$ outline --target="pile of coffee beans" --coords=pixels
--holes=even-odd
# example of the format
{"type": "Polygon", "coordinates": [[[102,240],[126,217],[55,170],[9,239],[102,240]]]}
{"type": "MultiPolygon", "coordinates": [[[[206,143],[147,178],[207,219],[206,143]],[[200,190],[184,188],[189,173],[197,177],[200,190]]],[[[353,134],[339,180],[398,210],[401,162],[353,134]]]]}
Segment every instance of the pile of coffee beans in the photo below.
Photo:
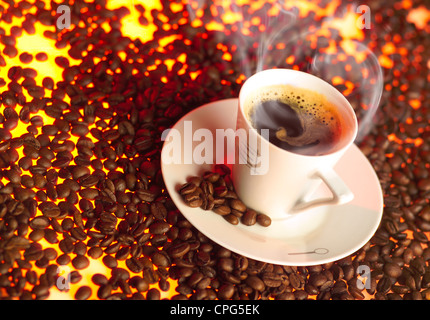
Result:
{"type": "Polygon", "coordinates": [[[179,191],[180,194],[187,205],[194,208],[199,207],[205,210],[211,210],[217,214],[222,216],[225,220],[234,225],[238,225],[240,221],[244,225],[251,226],[257,223],[263,227],[267,227],[271,225],[271,218],[265,214],[257,212],[252,209],[247,207],[238,197],[235,191],[230,176],[230,169],[225,165],[216,165],[214,171],[206,171],[201,177],[195,176],[189,178],[187,183],[183,184],[179,191]]]}
{"type": "MultiPolygon", "coordinates": [[[[371,28],[362,30],[363,38],[357,40],[372,49],[383,67],[384,91],[369,134],[358,145],[376,171],[384,193],[384,209],[382,222],[372,239],[356,252],[340,260],[315,266],[281,266],[248,258],[220,246],[195,229],[175,206],[165,188],[160,169],[161,134],[188,112],[208,102],[237,96],[244,79],[256,70],[261,42],[280,23],[262,26],[277,1],[237,5],[244,19],[221,22],[226,9],[207,1],[199,3],[204,7],[196,14],[194,7],[163,1],[159,9],[148,9],[137,3],[134,8],[141,26],[153,25],[155,31],[143,40],[122,35],[122,21],[130,12],[130,8],[108,9],[107,0],[60,2],[71,7],[71,27],[57,29],[57,2],[4,0],[0,7],[0,299],[47,299],[68,284],[75,299],[160,299],[168,294],[168,299],[370,299],[385,300],[430,299],[430,250],[428,246],[430,227],[430,128],[428,62],[430,58],[430,40],[428,29],[410,20],[410,13],[421,7],[430,9],[427,1],[361,1],[360,5],[368,5],[372,19],[371,28]],[[21,35],[37,36],[39,26],[48,27],[42,36],[56,48],[25,48],[21,35]],[[62,70],[60,80],[38,66],[50,61],[62,70]],[[90,269],[94,262],[102,264],[108,272],[90,269]],[[66,276],[60,270],[71,270],[66,276]]],[[[274,50],[265,56],[278,66],[307,70],[308,58],[315,53],[315,49],[300,42],[285,47],[284,34],[269,46],[274,50]]],[[[316,24],[326,20],[315,11],[300,12],[300,25],[289,30],[288,39],[296,39],[316,24]]],[[[322,47],[329,47],[329,41],[352,35],[331,27],[329,37],[323,32],[313,42],[322,47]]],[[[359,115],[365,112],[357,95],[351,101],[359,115]]],[[[351,1],[342,1],[342,6],[333,14],[342,15],[345,4],[357,5],[351,1]]],[[[323,8],[329,8],[327,1],[315,1],[323,8]]],[[[347,52],[340,52],[345,59],[356,59],[347,52]]]]}

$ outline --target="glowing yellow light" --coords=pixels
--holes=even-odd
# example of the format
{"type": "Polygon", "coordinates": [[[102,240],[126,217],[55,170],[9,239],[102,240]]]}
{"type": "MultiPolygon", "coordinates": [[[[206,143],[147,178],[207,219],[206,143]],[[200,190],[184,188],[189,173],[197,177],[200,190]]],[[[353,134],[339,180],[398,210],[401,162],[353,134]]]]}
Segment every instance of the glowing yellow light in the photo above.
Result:
{"type": "Polygon", "coordinates": [[[409,101],[410,104],[413,109],[419,109],[421,106],[421,101],[418,99],[413,99],[409,101]]]}
{"type": "Polygon", "coordinates": [[[414,23],[417,28],[420,29],[425,29],[428,24],[430,21],[430,10],[429,10],[423,6],[420,6],[420,7],[413,9],[410,10],[407,16],[407,21],[411,23],[414,23]]]}

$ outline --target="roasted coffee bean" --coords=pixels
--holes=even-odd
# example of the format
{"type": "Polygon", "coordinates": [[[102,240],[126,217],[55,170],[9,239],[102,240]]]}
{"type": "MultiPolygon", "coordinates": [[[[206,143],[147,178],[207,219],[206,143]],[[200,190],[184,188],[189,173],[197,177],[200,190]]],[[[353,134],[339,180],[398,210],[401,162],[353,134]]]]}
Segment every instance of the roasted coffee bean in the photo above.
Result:
{"type": "Polygon", "coordinates": [[[159,274],[152,268],[144,268],[143,274],[146,279],[147,279],[150,284],[154,284],[159,281],[159,274]]]}
{"type": "Polygon", "coordinates": [[[106,284],[101,285],[97,292],[97,297],[100,299],[106,299],[111,295],[113,288],[111,284],[108,283],[106,284]]]}
{"type": "Polygon", "coordinates": [[[257,221],[257,212],[251,209],[248,209],[243,216],[242,215],[241,222],[245,225],[250,226],[254,225],[257,221]]]}
{"type": "MultiPolygon", "coordinates": [[[[182,196],[184,196],[188,194],[192,194],[197,189],[197,185],[194,183],[188,182],[190,183],[185,183],[185,184],[181,186],[180,191],[179,191],[182,196]]],[[[200,186],[200,182],[199,180],[199,184],[200,186]]]]}
{"type": "Polygon", "coordinates": [[[232,272],[234,269],[234,260],[230,258],[220,258],[219,260],[218,258],[217,266],[218,268],[228,272],[232,272]]]}
{"type": "Polygon", "coordinates": [[[225,205],[220,205],[222,206],[216,207],[213,210],[213,211],[218,214],[222,216],[225,216],[231,213],[231,208],[229,206],[225,205]]]}
{"type": "Polygon", "coordinates": [[[267,227],[271,225],[271,221],[272,222],[270,217],[264,214],[258,212],[256,220],[258,224],[264,227],[267,227]]]}
{"type": "Polygon", "coordinates": [[[170,246],[167,251],[170,257],[173,258],[179,258],[186,254],[190,249],[190,244],[186,242],[182,242],[184,243],[180,243],[170,246]]]}
{"type": "Polygon", "coordinates": [[[193,177],[188,178],[188,183],[194,184],[197,187],[199,187],[203,179],[201,177],[195,176],[191,176],[193,177]]]}
{"type": "Polygon", "coordinates": [[[170,229],[170,225],[167,223],[163,221],[156,221],[149,226],[149,230],[151,234],[158,235],[166,233],[170,229]]]}
{"type": "Polygon", "coordinates": [[[231,214],[237,217],[237,218],[241,218],[242,217],[244,213],[236,210],[235,209],[231,209],[231,214]]]}
{"type": "Polygon", "coordinates": [[[207,182],[213,183],[217,182],[220,176],[220,174],[216,172],[208,171],[203,174],[203,179],[209,181],[207,182]]]}
{"type": "Polygon", "coordinates": [[[162,247],[168,240],[167,235],[163,234],[156,234],[155,236],[154,234],[150,240],[150,243],[155,247],[162,247]]]}
{"type": "Polygon", "coordinates": [[[318,273],[313,273],[315,274],[311,274],[309,278],[309,283],[316,287],[320,287],[325,284],[328,279],[327,278],[324,274],[318,273]]]}
{"type": "Polygon", "coordinates": [[[76,241],[74,244],[74,248],[73,252],[78,255],[85,255],[87,252],[87,246],[84,242],[80,241],[76,241]]]}
{"type": "Polygon", "coordinates": [[[115,258],[118,260],[125,260],[129,255],[130,251],[130,247],[126,246],[127,247],[122,247],[118,249],[118,250],[115,254],[115,258]]]}
{"type": "Polygon", "coordinates": [[[109,282],[108,278],[104,275],[99,273],[96,273],[91,277],[91,281],[95,284],[99,286],[107,284],[109,282]]]}
{"type": "Polygon", "coordinates": [[[31,231],[28,237],[29,237],[29,239],[35,242],[37,242],[43,238],[44,238],[44,230],[42,229],[36,229],[32,231],[31,231]]]}
{"type": "MultiPolygon", "coordinates": [[[[249,264],[249,259],[243,256],[239,256],[235,258],[234,263],[234,268],[238,270],[243,271],[247,269],[249,264]]],[[[264,275],[263,276],[264,278],[264,275]]]]}
{"type": "Polygon", "coordinates": [[[90,287],[88,286],[82,286],[76,291],[75,295],[75,299],[78,300],[85,300],[89,299],[92,293],[92,291],[90,287]]]}
{"type": "Polygon", "coordinates": [[[223,218],[228,222],[233,225],[238,225],[239,223],[239,218],[236,216],[232,214],[226,214],[228,215],[223,215],[223,218]]]}
{"type": "Polygon", "coordinates": [[[193,201],[197,199],[201,199],[202,194],[203,196],[203,192],[198,186],[194,192],[184,195],[184,201],[188,203],[193,201]]]}
{"type": "Polygon", "coordinates": [[[155,252],[152,256],[151,259],[154,265],[158,267],[168,267],[170,264],[170,262],[167,254],[163,254],[159,252],[155,252]]]}
{"type": "Polygon", "coordinates": [[[48,218],[43,216],[38,216],[40,217],[36,217],[30,221],[30,227],[33,229],[44,229],[48,227],[50,223],[48,218]]]}
{"type": "Polygon", "coordinates": [[[245,212],[247,208],[246,207],[242,201],[238,199],[231,199],[229,202],[229,204],[231,208],[243,213],[244,212],[245,212]]]}
{"type": "Polygon", "coordinates": [[[102,260],[105,266],[112,269],[113,268],[117,267],[118,263],[118,261],[113,257],[109,255],[105,255],[102,260]]]}
{"type": "Polygon", "coordinates": [[[278,274],[270,272],[266,272],[262,274],[262,279],[264,283],[267,287],[272,287],[276,288],[280,286],[281,286],[282,282],[283,282],[282,277],[278,274]]]}
{"type": "Polygon", "coordinates": [[[159,287],[161,291],[165,292],[169,291],[170,287],[170,282],[167,281],[167,279],[160,279],[159,283],[159,287]]]}
{"type": "Polygon", "coordinates": [[[87,237],[87,235],[83,229],[79,227],[75,227],[70,230],[70,232],[71,236],[78,240],[84,241],[87,237]]]}
{"type": "Polygon", "coordinates": [[[60,250],[64,253],[69,253],[73,252],[74,248],[74,244],[71,238],[66,238],[59,241],[59,246],[60,250]]]}
{"type": "Polygon", "coordinates": [[[151,202],[155,200],[156,196],[156,195],[153,191],[149,190],[140,189],[136,191],[136,195],[142,200],[144,201],[151,202]]]}
{"type": "Polygon", "coordinates": [[[72,263],[73,267],[77,269],[77,270],[81,270],[87,268],[89,265],[89,260],[86,256],[82,255],[77,255],[76,257],[72,259],[72,263]]]}
{"type": "Polygon", "coordinates": [[[57,259],[56,258],[56,262],[60,265],[68,265],[71,261],[71,257],[67,254],[64,253],[64,254],[59,255],[57,259]]]}
{"type": "Polygon", "coordinates": [[[43,251],[41,247],[42,246],[38,246],[37,243],[33,243],[31,246],[24,251],[24,256],[25,260],[30,261],[35,261],[41,259],[43,256],[43,251]]]}
{"type": "Polygon", "coordinates": [[[153,141],[151,137],[147,136],[143,136],[136,139],[135,140],[133,144],[138,152],[142,152],[152,147],[153,143],[153,141]]]}
{"type": "Polygon", "coordinates": [[[221,198],[226,196],[228,192],[228,190],[226,186],[221,186],[214,188],[213,193],[215,197],[221,197],[221,198]]]}
{"type": "Polygon", "coordinates": [[[44,202],[39,205],[39,208],[42,212],[44,216],[52,218],[58,217],[61,213],[59,206],[52,202],[44,202]]]}
{"type": "Polygon", "coordinates": [[[91,258],[96,259],[100,258],[103,254],[103,250],[99,247],[93,247],[88,250],[88,254],[91,258]]]}
{"type": "Polygon", "coordinates": [[[232,284],[224,284],[218,289],[218,293],[217,295],[219,299],[224,300],[228,300],[232,298],[235,292],[235,286],[232,284]]]}
{"type": "Polygon", "coordinates": [[[105,250],[103,251],[107,254],[112,254],[117,253],[121,246],[121,243],[119,242],[116,242],[109,244],[105,250]]]}
{"type": "Polygon", "coordinates": [[[391,288],[392,284],[392,282],[390,278],[389,277],[383,276],[379,281],[377,285],[377,286],[376,290],[380,293],[384,294],[388,293],[391,288]]]}
{"type": "Polygon", "coordinates": [[[156,203],[152,203],[150,208],[151,212],[152,215],[157,219],[161,220],[166,218],[167,216],[167,210],[164,205],[160,202],[154,202],[156,203]]]}
{"type": "Polygon", "coordinates": [[[91,188],[86,188],[79,191],[79,195],[83,198],[89,200],[94,200],[98,195],[99,197],[99,192],[97,189],[91,188]]]}
{"type": "Polygon", "coordinates": [[[209,264],[211,260],[209,253],[202,251],[198,251],[194,256],[194,262],[199,266],[205,266],[209,264]]]}
{"type": "Polygon", "coordinates": [[[421,275],[423,275],[426,271],[426,264],[423,258],[421,257],[415,257],[410,263],[410,268],[417,273],[421,275]]]}
{"type": "Polygon", "coordinates": [[[289,276],[289,281],[291,285],[294,289],[300,289],[302,285],[301,282],[300,278],[297,274],[293,273],[292,272],[289,276]]]}
{"type": "Polygon", "coordinates": [[[161,296],[160,292],[159,290],[155,288],[152,288],[148,290],[146,297],[147,300],[160,300],[161,296]]]}
{"type": "Polygon", "coordinates": [[[49,296],[49,285],[39,284],[34,286],[31,292],[36,296],[36,299],[44,299],[49,296]]]}
{"type": "Polygon", "coordinates": [[[393,278],[398,278],[402,273],[402,271],[399,265],[395,263],[389,262],[384,265],[384,272],[389,276],[393,278]]]}
{"type": "Polygon", "coordinates": [[[204,203],[203,198],[202,200],[199,196],[198,198],[193,198],[187,202],[187,205],[193,208],[201,207],[204,203]]]}
{"type": "Polygon", "coordinates": [[[78,180],[77,181],[81,187],[85,187],[85,188],[94,186],[99,182],[99,178],[95,175],[87,174],[86,175],[80,176],[78,180]]]}
{"type": "Polygon", "coordinates": [[[126,260],[126,264],[129,270],[135,273],[138,273],[142,271],[144,267],[143,263],[139,260],[133,257],[131,258],[126,260]]]}
{"type": "Polygon", "coordinates": [[[136,288],[136,290],[140,292],[144,292],[148,290],[149,288],[149,284],[147,280],[139,276],[132,276],[134,277],[130,278],[129,283],[131,287],[136,288]]]}

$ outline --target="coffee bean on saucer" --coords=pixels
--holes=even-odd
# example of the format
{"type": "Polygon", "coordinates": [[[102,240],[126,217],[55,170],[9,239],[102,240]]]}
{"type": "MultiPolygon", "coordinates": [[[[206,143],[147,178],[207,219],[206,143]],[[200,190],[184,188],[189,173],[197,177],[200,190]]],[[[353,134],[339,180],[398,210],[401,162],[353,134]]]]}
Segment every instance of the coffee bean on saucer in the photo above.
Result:
{"type": "Polygon", "coordinates": [[[271,218],[265,214],[260,213],[258,214],[257,215],[257,223],[262,226],[265,227],[267,227],[271,225],[271,218]]]}
{"type": "Polygon", "coordinates": [[[226,201],[226,199],[225,198],[221,198],[215,197],[213,201],[214,201],[214,206],[218,206],[223,205],[226,201]]]}
{"type": "Polygon", "coordinates": [[[236,217],[240,218],[242,217],[244,213],[239,211],[235,209],[231,209],[231,214],[235,215],[236,217]]]}
{"type": "Polygon", "coordinates": [[[195,190],[194,192],[187,194],[184,196],[184,199],[186,203],[189,203],[195,200],[200,199],[200,194],[199,190],[195,190]]]}
{"type": "Polygon", "coordinates": [[[214,193],[214,188],[212,182],[204,180],[200,185],[201,190],[202,190],[205,195],[213,195],[214,193]]]}
{"type": "Polygon", "coordinates": [[[185,184],[181,186],[180,190],[180,194],[183,196],[193,193],[197,188],[197,185],[193,183],[189,182],[190,183],[185,183],[185,184]]]}
{"type": "Polygon", "coordinates": [[[194,184],[195,186],[199,187],[202,181],[202,178],[197,176],[193,176],[188,179],[188,183],[194,184]]]}
{"type": "Polygon", "coordinates": [[[213,211],[218,214],[223,216],[227,215],[231,213],[231,208],[226,205],[221,205],[221,206],[214,208],[213,211]]]}
{"type": "Polygon", "coordinates": [[[257,212],[251,209],[248,209],[244,215],[242,216],[241,221],[244,225],[250,226],[254,225],[257,221],[257,212]]]}
{"type": "Polygon", "coordinates": [[[237,199],[231,199],[229,202],[231,208],[243,213],[244,212],[246,211],[246,207],[244,203],[241,200],[237,199]]]}
{"type": "Polygon", "coordinates": [[[197,198],[197,199],[190,200],[187,204],[191,207],[196,208],[201,207],[203,203],[203,200],[201,198],[197,198]]]}
{"type": "Polygon", "coordinates": [[[219,173],[208,171],[203,175],[203,179],[204,179],[212,183],[216,183],[220,176],[220,174],[219,173]]]}
{"type": "Polygon", "coordinates": [[[239,218],[232,214],[226,214],[228,215],[224,215],[223,218],[231,224],[236,225],[240,224],[239,223],[239,218]]]}
{"type": "Polygon", "coordinates": [[[270,225],[271,221],[270,217],[264,214],[260,214],[248,207],[240,200],[235,192],[229,175],[231,170],[226,166],[217,165],[213,171],[206,171],[201,177],[197,176],[193,176],[188,178],[186,183],[181,186],[178,191],[184,201],[189,207],[196,208],[200,208],[206,211],[212,211],[217,214],[223,216],[225,220],[234,225],[241,223],[247,226],[251,226],[257,223],[261,226],[266,227],[270,225]]]}

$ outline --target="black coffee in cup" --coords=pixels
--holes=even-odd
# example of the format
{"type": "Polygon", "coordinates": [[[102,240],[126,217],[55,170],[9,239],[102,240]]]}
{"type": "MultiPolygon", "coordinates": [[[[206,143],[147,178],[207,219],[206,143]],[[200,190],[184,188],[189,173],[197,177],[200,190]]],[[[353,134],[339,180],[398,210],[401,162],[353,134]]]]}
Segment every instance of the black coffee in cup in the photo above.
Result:
{"type": "Polygon", "coordinates": [[[278,147],[298,154],[315,156],[327,154],[333,151],[343,135],[343,132],[347,129],[342,121],[342,117],[336,106],[329,102],[325,96],[313,91],[288,85],[275,85],[260,88],[248,96],[246,101],[244,110],[247,110],[247,116],[253,127],[259,131],[262,129],[269,129],[269,141],[278,147]]]}

